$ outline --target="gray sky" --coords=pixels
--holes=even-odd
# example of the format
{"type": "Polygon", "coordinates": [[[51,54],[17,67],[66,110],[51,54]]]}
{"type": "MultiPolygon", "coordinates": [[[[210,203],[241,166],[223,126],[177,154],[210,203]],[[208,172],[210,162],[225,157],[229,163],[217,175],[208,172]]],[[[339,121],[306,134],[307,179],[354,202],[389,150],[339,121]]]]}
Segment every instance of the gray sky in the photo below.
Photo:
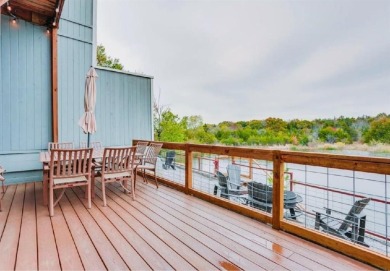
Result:
{"type": "Polygon", "coordinates": [[[178,116],[201,115],[206,123],[217,123],[224,120],[235,121],[279,117],[288,120],[296,118],[307,119],[347,116],[375,115],[382,112],[390,113],[390,0],[380,1],[315,1],[158,1],[98,0],[98,42],[105,46],[109,55],[120,59],[127,70],[155,76],[154,87],[156,97],[161,92],[160,104],[169,106],[178,116]]]}

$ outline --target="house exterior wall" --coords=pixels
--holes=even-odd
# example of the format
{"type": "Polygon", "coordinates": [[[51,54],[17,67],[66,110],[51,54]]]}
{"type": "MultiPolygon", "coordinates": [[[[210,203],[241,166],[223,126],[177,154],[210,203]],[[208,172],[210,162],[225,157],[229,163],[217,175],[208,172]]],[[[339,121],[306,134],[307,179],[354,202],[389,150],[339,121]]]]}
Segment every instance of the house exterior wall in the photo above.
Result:
{"type": "Polygon", "coordinates": [[[46,32],[46,28],[36,26],[19,19],[16,25],[10,23],[10,16],[1,15],[0,20],[0,164],[8,171],[7,180],[11,182],[34,180],[40,177],[40,172],[34,171],[42,168],[38,158],[41,150],[47,148],[47,143],[51,138],[51,82],[50,71],[51,67],[50,44],[50,37],[46,32]],[[13,173],[31,171],[23,176],[13,173]]]}
{"type": "MultiPolygon", "coordinates": [[[[0,165],[7,169],[6,178],[7,184],[42,180],[42,165],[39,161],[39,152],[48,148],[46,144],[52,140],[51,87],[51,41],[46,29],[18,19],[17,27],[11,25],[9,16],[0,15],[0,165]]],[[[86,72],[95,61],[95,51],[96,0],[65,0],[58,31],[58,70],[59,142],[74,142],[77,147],[80,142],[86,141],[87,137],[78,125],[78,121],[84,110],[83,103],[86,72]]],[[[120,72],[102,68],[98,68],[96,117],[98,130],[90,139],[102,142],[104,146],[130,145],[133,139],[152,139],[152,77],[120,72]]]]}
{"type": "Polygon", "coordinates": [[[67,0],[64,5],[58,31],[58,91],[59,119],[59,142],[72,142],[79,143],[85,137],[81,130],[77,124],[84,110],[83,106],[83,102],[85,83],[85,75],[92,64],[93,30],[93,0],[67,0]]]}
{"type": "Polygon", "coordinates": [[[114,71],[102,68],[96,68],[99,77],[97,81],[97,99],[96,110],[97,132],[91,136],[91,140],[96,141],[100,141],[106,146],[118,146],[131,145],[133,139],[139,139],[152,140],[152,116],[151,112],[152,84],[152,79],[147,77],[138,76],[114,71]]]}
{"type": "MultiPolygon", "coordinates": [[[[93,31],[93,14],[96,1],[88,0],[66,0],[60,22],[58,45],[59,57],[59,142],[73,142],[77,145],[81,142],[87,142],[87,136],[77,124],[84,111],[83,105],[85,82],[85,76],[93,61],[95,51],[93,47],[94,40],[93,31]]],[[[152,117],[151,113],[152,81],[151,77],[120,72],[112,70],[97,68],[98,77],[97,82],[97,102],[95,110],[97,125],[97,132],[91,136],[91,141],[101,141],[104,146],[114,146],[129,145],[134,138],[152,139],[152,117]]]]}

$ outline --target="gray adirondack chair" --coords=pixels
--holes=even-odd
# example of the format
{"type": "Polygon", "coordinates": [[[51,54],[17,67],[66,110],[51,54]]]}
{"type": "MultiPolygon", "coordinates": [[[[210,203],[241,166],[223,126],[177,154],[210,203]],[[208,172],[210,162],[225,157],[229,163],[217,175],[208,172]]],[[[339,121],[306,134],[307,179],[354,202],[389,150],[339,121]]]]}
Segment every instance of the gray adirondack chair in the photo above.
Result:
{"type": "Polygon", "coordinates": [[[365,198],[360,200],[357,200],[351,208],[348,214],[327,208],[325,208],[326,212],[324,213],[317,211],[316,212],[315,229],[319,229],[322,228],[324,232],[326,232],[347,240],[363,245],[368,246],[364,241],[365,233],[366,215],[362,214],[363,209],[369,204],[370,198],[365,198]],[[343,218],[337,218],[341,216],[341,217],[346,216],[343,218]]]}

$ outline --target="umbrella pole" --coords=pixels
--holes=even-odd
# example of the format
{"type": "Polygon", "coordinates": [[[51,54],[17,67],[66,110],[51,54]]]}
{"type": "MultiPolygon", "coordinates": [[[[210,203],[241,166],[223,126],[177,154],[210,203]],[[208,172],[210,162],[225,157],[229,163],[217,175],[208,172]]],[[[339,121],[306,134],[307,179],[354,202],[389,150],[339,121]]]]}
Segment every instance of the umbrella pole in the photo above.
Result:
{"type": "Polygon", "coordinates": [[[87,146],[89,149],[90,145],[90,133],[88,133],[87,138],[87,146]]]}

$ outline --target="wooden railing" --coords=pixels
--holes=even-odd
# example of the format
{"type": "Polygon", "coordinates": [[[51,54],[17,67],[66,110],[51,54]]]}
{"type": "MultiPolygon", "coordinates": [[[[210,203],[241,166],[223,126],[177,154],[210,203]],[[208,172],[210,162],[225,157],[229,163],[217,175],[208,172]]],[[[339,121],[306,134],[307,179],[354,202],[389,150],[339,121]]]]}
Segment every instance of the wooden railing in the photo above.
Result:
{"type": "MultiPolygon", "coordinates": [[[[359,245],[328,235],[317,230],[307,228],[299,224],[287,220],[283,218],[284,196],[284,175],[285,163],[289,163],[365,172],[390,175],[390,159],[382,158],[363,157],[339,155],[275,150],[207,145],[174,143],[162,142],[164,149],[177,150],[183,151],[185,156],[185,181],[184,185],[179,184],[163,178],[159,178],[159,182],[188,194],[261,221],[265,223],[271,224],[274,229],[288,232],[330,248],[334,250],[370,264],[385,269],[390,268],[390,258],[384,255],[359,245]],[[193,188],[193,180],[192,176],[193,172],[193,153],[195,152],[222,155],[269,161],[273,163],[273,206],[271,215],[220,197],[215,196],[193,188]]],[[[134,146],[138,140],[133,140],[134,146]]]]}

